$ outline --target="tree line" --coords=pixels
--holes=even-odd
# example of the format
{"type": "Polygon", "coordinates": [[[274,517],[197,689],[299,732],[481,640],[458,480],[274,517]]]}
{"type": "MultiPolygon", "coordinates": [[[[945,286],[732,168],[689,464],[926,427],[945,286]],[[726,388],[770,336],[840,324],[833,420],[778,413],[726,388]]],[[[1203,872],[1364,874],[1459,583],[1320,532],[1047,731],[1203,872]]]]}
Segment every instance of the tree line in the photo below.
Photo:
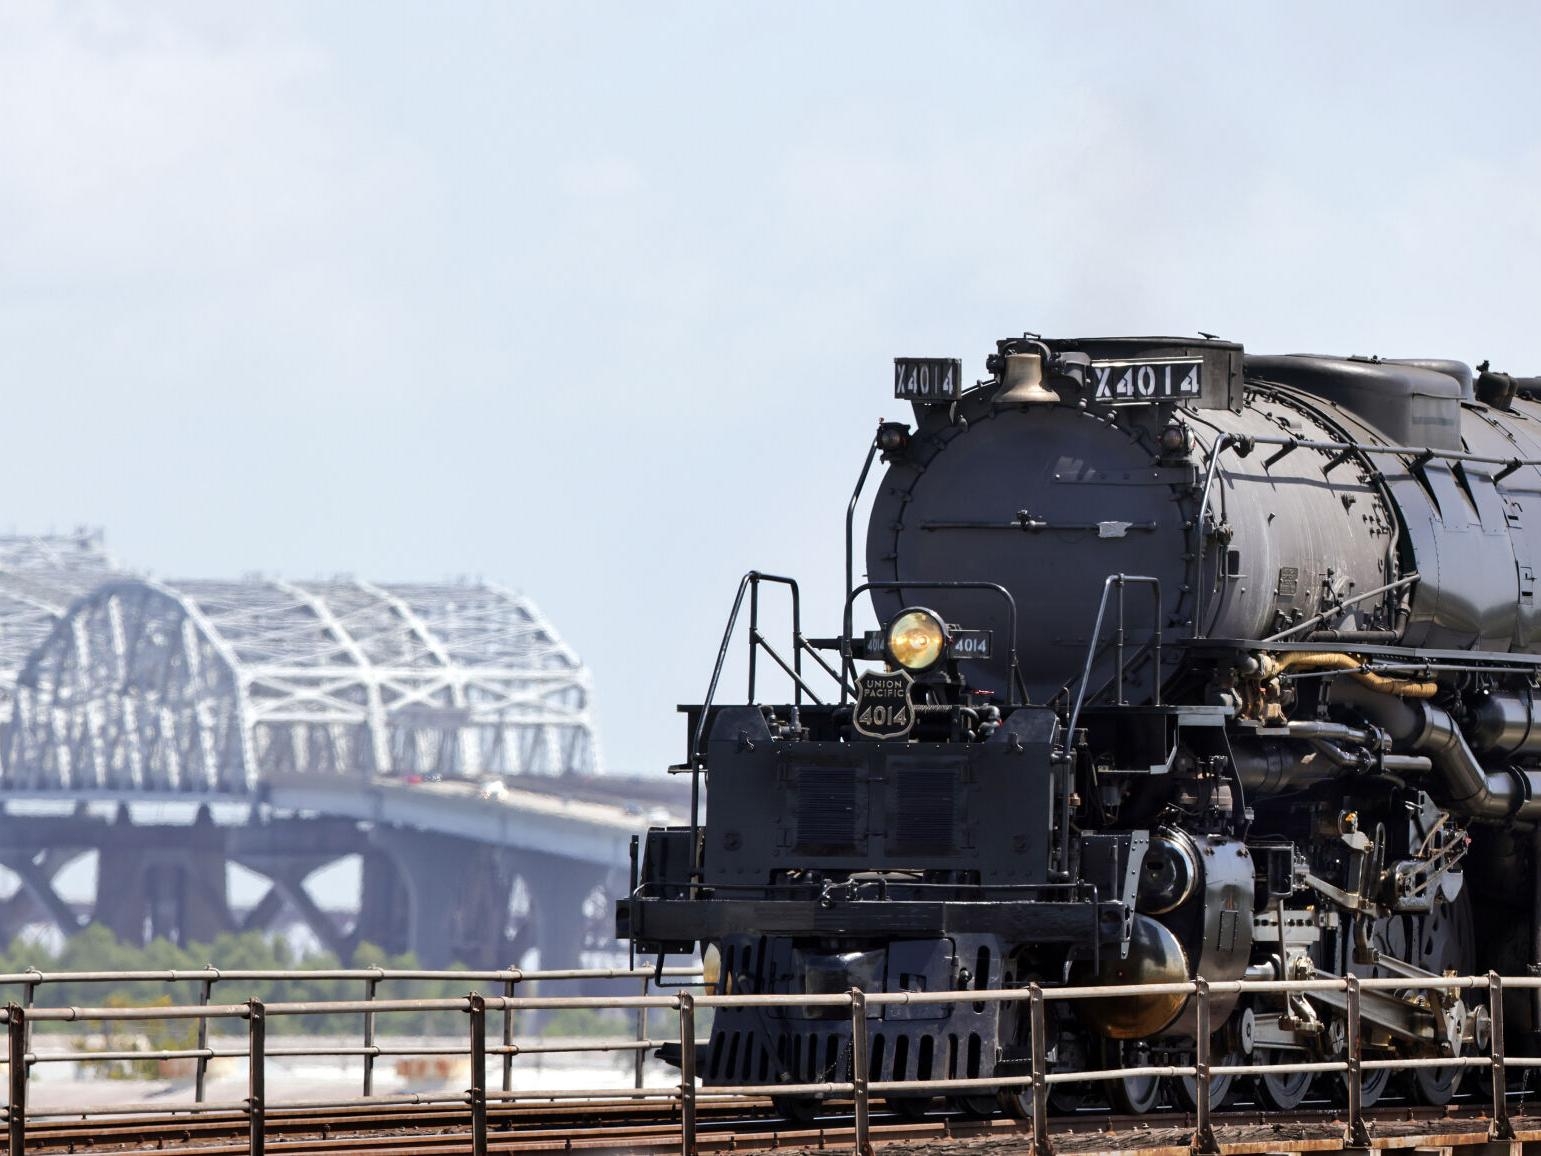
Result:
{"type": "MultiPolygon", "coordinates": [[[[55,947],[19,939],[0,952],[0,973],[104,971],[193,971],[213,966],[221,970],[325,970],[343,967],[337,957],[326,951],[297,953],[283,937],[254,932],[220,935],[211,942],[178,945],[160,938],[143,947],[121,943],[107,928],[93,923],[55,947]]],[[[114,982],[68,982],[43,984],[33,997],[37,1007],[124,1007],[194,1005],[200,1001],[200,983],[196,981],[129,980],[114,982]]],[[[210,1003],[231,1004],[258,998],[266,1003],[364,999],[366,985],[358,980],[299,979],[266,982],[226,980],[214,983],[210,1003]]],[[[380,1013],[376,1030],[383,1035],[460,1035],[467,1031],[466,1015],[451,1011],[380,1013]]],[[[416,981],[385,980],[377,985],[376,999],[437,999],[462,997],[479,986],[485,994],[501,994],[501,986],[451,979],[416,981]]],[[[270,1017],[268,1033],[350,1035],[359,1033],[362,1017],[355,1013],[270,1017]]],[[[365,942],[355,950],[350,968],[418,969],[421,965],[412,953],[393,955],[365,942]]],[[[19,982],[0,986],[0,1003],[25,1003],[25,986],[19,982]]],[[[245,1032],[244,1020],[211,1020],[210,1034],[237,1034],[245,1032]]],[[[71,1025],[37,1022],[37,1030],[71,1029],[71,1025]]]]}

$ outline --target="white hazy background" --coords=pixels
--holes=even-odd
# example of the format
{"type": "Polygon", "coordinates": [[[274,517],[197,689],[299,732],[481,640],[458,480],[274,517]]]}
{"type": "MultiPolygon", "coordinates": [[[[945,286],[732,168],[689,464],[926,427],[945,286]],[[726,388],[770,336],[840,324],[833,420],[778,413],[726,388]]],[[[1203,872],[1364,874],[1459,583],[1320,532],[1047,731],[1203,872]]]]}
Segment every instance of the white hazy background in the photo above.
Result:
{"type": "Polygon", "coordinates": [[[529,592],[592,668],[604,756],[612,769],[656,773],[684,748],[673,704],[701,696],[735,581],[751,565],[804,578],[812,633],[835,632],[844,505],[875,420],[904,415],[888,396],[893,355],[959,355],[976,375],[993,339],[1014,333],[1216,332],[1258,350],[1450,356],[1541,374],[1538,285],[1541,244],[1541,8],[1528,4],[996,4],[56,3],[4,0],[0,34],[0,528],[34,531],[100,524],[123,560],[163,576],[483,577],[529,592]]]}

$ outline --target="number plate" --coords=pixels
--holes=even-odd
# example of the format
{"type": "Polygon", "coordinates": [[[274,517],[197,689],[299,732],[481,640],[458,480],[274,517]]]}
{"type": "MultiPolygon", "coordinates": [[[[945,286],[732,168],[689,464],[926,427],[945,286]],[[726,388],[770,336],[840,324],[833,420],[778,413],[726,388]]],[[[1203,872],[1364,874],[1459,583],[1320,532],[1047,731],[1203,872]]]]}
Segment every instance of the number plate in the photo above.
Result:
{"type": "Polygon", "coordinates": [[[975,659],[988,661],[992,658],[993,640],[993,632],[989,630],[967,630],[960,629],[951,631],[952,639],[947,657],[954,659],[975,659]]]}
{"type": "Polygon", "coordinates": [[[1093,361],[1091,365],[1094,384],[1094,401],[1111,404],[1141,404],[1159,401],[1197,397],[1201,394],[1202,376],[1202,359],[1155,359],[1150,361],[1130,360],[1093,361]]]}
{"type": "Polygon", "coordinates": [[[901,672],[866,672],[859,678],[852,718],[853,728],[867,738],[882,739],[897,738],[908,734],[914,723],[914,709],[910,694],[912,680],[908,674],[901,672]]]}
{"type": "Polygon", "coordinates": [[[961,360],[934,358],[895,358],[894,394],[897,399],[921,402],[945,403],[956,400],[962,392],[961,373],[961,360]]]}

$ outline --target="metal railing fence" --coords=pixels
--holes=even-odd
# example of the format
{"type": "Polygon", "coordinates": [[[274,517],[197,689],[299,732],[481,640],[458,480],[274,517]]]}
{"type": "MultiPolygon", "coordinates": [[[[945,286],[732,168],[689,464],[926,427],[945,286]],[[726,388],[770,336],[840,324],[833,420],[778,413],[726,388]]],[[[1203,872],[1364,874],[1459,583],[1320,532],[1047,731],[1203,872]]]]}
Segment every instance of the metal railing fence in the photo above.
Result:
{"type": "MultiPolygon", "coordinates": [[[[367,968],[297,969],[200,969],[0,973],[0,988],[20,988],[21,999],[0,1010],[0,1024],[5,1024],[9,1043],[0,1063],[7,1066],[8,1103],[4,1107],[10,1152],[23,1152],[26,1121],[50,1116],[93,1116],[238,1111],[252,1116],[252,1152],[261,1152],[266,1060],[286,1057],[361,1058],[363,1071],[360,1097],[286,1102],[285,1107],[324,1109],[387,1104],[467,1104],[471,1094],[376,1093],[376,1061],[383,1057],[484,1056],[475,1084],[486,1089],[485,1055],[501,1057],[500,1094],[513,1093],[515,1057],[593,1052],[632,1052],[634,1088],[642,1088],[646,1054],[666,1041],[648,1038],[648,1013],[660,1001],[650,998],[632,1008],[635,1030],[632,1038],[529,1043],[515,1043],[517,993],[529,986],[579,981],[632,981],[645,998],[659,975],[682,983],[700,977],[700,966],[663,968],[530,970],[513,968],[489,971],[367,968]],[[66,1110],[28,1110],[27,1091],[32,1068],[45,1064],[162,1061],[190,1059],[194,1063],[193,1101],[72,1105],[66,1110]],[[435,999],[382,999],[382,984],[495,985],[501,992],[501,1043],[486,1043],[484,1015],[480,1048],[474,1038],[465,1046],[380,1043],[378,1017],[395,1013],[470,1013],[471,996],[435,999]],[[195,1047],[35,1051],[33,1024],[180,1021],[196,1022],[195,1047]],[[135,983],[196,984],[197,1004],[90,1007],[39,1006],[39,993],[50,987],[97,985],[117,987],[135,983]],[[330,1046],[267,1044],[268,1016],[359,1015],[361,1043],[330,1046]],[[313,982],[359,983],[362,999],[317,999],[283,1002],[248,999],[238,1003],[214,1004],[217,984],[257,985],[313,982]],[[248,1097],[242,1101],[212,1102],[206,1097],[210,1061],[218,1059],[247,1060],[248,1097]],[[246,1047],[211,1047],[209,1024],[232,1019],[246,1021],[246,1047]]],[[[523,1005],[526,1011],[617,1006],[612,997],[555,997],[523,1005]]]]}
{"type": "MultiPolygon", "coordinates": [[[[974,1093],[1019,1088],[1031,1091],[1033,1145],[1038,1156],[1051,1156],[1048,1093],[1055,1084],[1188,1076],[1195,1080],[1194,1151],[1219,1153],[1213,1128],[1212,1081],[1219,1077],[1307,1073],[1343,1075],[1346,1083],[1346,1144],[1368,1146],[1361,1083],[1364,1074],[1381,1068],[1486,1068],[1492,1076],[1490,1134],[1495,1142],[1514,1139],[1506,1098],[1508,1068],[1541,1067],[1541,1056],[1507,1057],[1504,1051],[1503,993],[1508,989],[1541,989],[1541,976],[1343,977],[1281,981],[1207,981],[1092,987],[1044,987],[936,992],[850,992],[818,995],[646,994],[653,969],[549,972],[394,972],[380,969],[322,972],[202,972],[73,973],[0,975],[0,982],[39,986],[61,982],[111,982],[132,979],[194,980],[204,985],[237,979],[276,980],[317,977],[362,980],[368,994],[359,1000],[213,1004],[202,987],[197,1005],[128,1007],[43,1007],[10,1003],[0,1015],[7,1034],[9,1152],[23,1152],[29,1118],[168,1112],[165,1101],[28,1111],[28,1073],[34,1065],[52,1062],[234,1057],[247,1059],[247,1098],[217,1103],[201,1098],[174,1106],[180,1112],[232,1111],[246,1114],[251,1156],[263,1154],[267,1059],[288,1055],[456,1054],[469,1057],[471,1087],[462,1093],[385,1095],[283,1102],[285,1109],[324,1109],[387,1104],[466,1105],[474,1156],[488,1152],[488,1104],[516,1100],[665,1100],[679,1110],[683,1156],[696,1152],[698,1104],[743,1096],[801,1096],[850,1098],[856,1152],[871,1152],[871,1098],[894,1094],[974,1093]],[[884,1005],[1027,1002],[1031,1062],[1026,1076],[871,1081],[868,1071],[869,1012],[884,1005]],[[850,1079],[817,1083],[698,1087],[695,1069],[697,1011],[711,1007],[785,1007],[846,1009],[851,1026],[850,1079]],[[1046,1006],[1049,1002],[1184,994],[1194,999],[1196,1037],[1192,1063],[1073,1071],[1050,1070],[1046,1006]],[[1214,997],[1308,995],[1314,992],[1342,993],[1347,1027],[1341,1058],[1266,1064],[1214,1064],[1211,1007],[1214,997]],[[1492,1042],[1486,1054],[1366,1060],[1359,1026],[1363,992],[1461,990],[1486,994],[1492,1042]],[[370,1042],[360,1047],[288,1048],[267,1045],[270,1019],[328,1013],[366,1016],[365,1038],[373,1040],[373,1017],[427,1010],[465,1014],[468,1045],[455,1049],[389,1048],[370,1042]],[[35,1053],[29,1048],[32,1023],[149,1020],[245,1021],[247,1048],[35,1053]],[[511,1084],[512,1057],[537,1051],[633,1051],[638,1057],[666,1043],[680,1045],[681,1073],[678,1085],[628,1088],[516,1090],[511,1084]],[[573,1045],[516,1045],[510,1027],[520,1012],[575,1009],[622,1009],[636,1014],[636,1038],[592,1040],[573,1045]],[[372,994],[384,980],[451,979],[503,983],[505,994],[436,999],[379,999],[372,994]],[[513,993],[522,982],[600,978],[639,980],[644,993],[636,996],[520,996],[513,993]],[[647,1038],[646,1017],[654,1009],[675,1013],[678,1031],[669,1041],[647,1038]],[[487,1086],[488,1057],[503,1059],[501,1088],[487,1086]],[[488,1042],[488,1015],[503,1015],[503,1043],[488,1042]]],[[[700,976],[696,968],[674,968],[663,973],[679,977],[700,976]]]]}

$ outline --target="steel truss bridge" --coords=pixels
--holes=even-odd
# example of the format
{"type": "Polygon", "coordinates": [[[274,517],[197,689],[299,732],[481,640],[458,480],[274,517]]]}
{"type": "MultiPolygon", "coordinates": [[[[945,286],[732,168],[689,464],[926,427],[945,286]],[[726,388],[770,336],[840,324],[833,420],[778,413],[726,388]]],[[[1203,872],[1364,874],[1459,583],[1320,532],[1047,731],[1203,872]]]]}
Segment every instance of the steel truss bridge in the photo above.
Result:
{"type": "Polygon", "coordinates": [[[99,854],[95,918],[131,942],[161,935],[183,943],[297,914],[346,959],[361,939],[392,950],[414,949],[428,962],[503,966],[543,940],[546,959],[575,964],[583,933],[575,912],[616,877],[657,788],[602,776],[591,718],[589,673],[529,598],[492,584],[379,584],[348,578],[303,583],[273,579],[159,581],[125,571],[107,554],[98,534],[0,539],[0,862],[19,876],[21,889],[0,908],[0,936],[42,917],[70,931],[80,920],[53,888],[60,870],[85,851],[99,854]],[[303,885],[309,874],[345,855],[362,856],[364,879],[359,917],[346,927],[319,910],[303,885]],[[223,895],[224,867],[238,861],[272,881],[268,896],[238,919],[223,895]]]}

